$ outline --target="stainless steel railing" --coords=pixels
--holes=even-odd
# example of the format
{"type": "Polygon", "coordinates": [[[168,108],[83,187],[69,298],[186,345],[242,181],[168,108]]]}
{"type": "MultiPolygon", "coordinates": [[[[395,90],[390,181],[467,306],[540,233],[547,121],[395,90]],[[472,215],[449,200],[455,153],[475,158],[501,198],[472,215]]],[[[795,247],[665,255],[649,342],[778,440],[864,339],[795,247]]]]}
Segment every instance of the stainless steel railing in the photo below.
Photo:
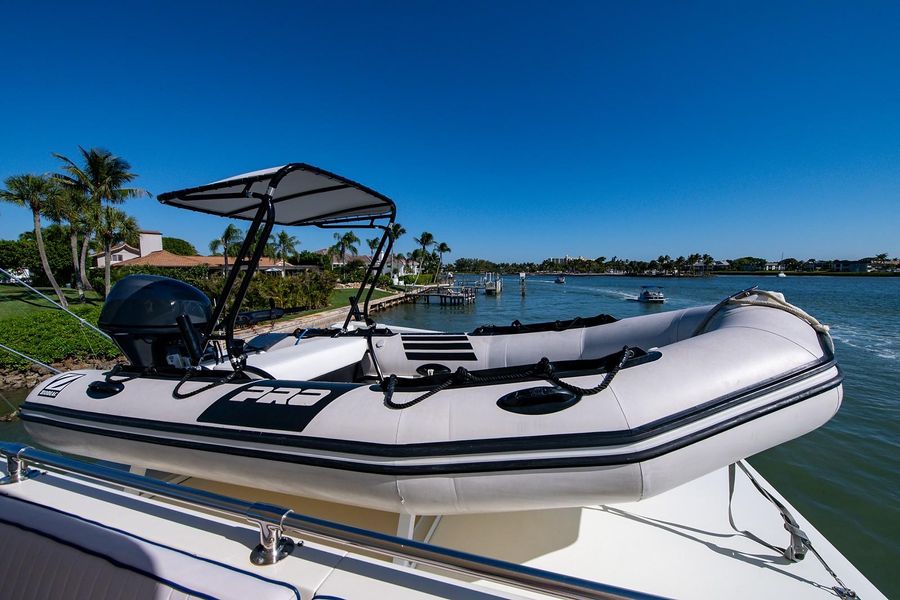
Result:
{"type": "Polygon", "coordinates": [[[428,544],[296,513],[290,509],[265,503],[253,503],[219,494],[208,492],[54,454],[20,444],[0,442],[0,455],[6,459],[8,476],[0,480],[0,485],[15,485],[40,473],[28,468],[33,466],[56,472],[75,475],[170,500],[177,503],[247,520],[260,528],[260,543],[251,554],[251,561],[258,565],[273,564],[289,553],[294,543],[283,534],[289,532],[304,538],[340,544],[441,569],[447,571],[564,598],[583,599],[647,599],[659,597],[609,585],[428,544]]]}

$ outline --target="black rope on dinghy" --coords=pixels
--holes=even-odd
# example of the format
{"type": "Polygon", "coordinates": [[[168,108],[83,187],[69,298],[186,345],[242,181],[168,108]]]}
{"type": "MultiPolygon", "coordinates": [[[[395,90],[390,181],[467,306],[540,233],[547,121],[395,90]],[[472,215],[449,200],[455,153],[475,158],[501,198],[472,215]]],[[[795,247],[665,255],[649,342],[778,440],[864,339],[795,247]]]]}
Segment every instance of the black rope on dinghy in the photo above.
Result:
{"type": "Polygon", "coordinates": [[[220,380],[214,381],[198,389],[184,393],[183,394],[180,390],[183,385],[191,380],[194,370],[188,370],[176,385],[172,392],[172,396],[177,399],[186,399],[218,386],[228,383],[240,374],[243,372],[236,370],[228,373],[225,377],[220,380]]]}
{"type": "Polygon", "coordinates": [[[590,396],[601,392],[607,388],[612,382],[616,375],[624,366],[627,361],[633,357],[633,351],[625,345],[622,351],[619,361],[609,370],[601,383],[591,388],[582,388],[566,382],[553,373],[552,369],[552,365],[546,357],[541,360],[537,365],[545,365],[546,373],[545,378],[558,386],[579,396],[590,396]]]}
{"type": "Polygon", "coordinates": [[[411,407],[454,385],[471,384],[480,384],[487,385],[519,381],[526,378],[533,377],[546,380],[561,388],[580,396],[588,396],[598,394],[607,388],[612,382],[616,375],[634,355],[633,350],[626,345],[622,350],[619,358],[615,365],[608,371],[602,381],[598,385],[591,388],[582,388],[566,382],[553,372],[553,365],[547,357],[542,357],[538,363],[517,372],[485,376],[476,374],[461,366],[446,380],[425,393],[407,402],[399,403],[392,401],[398,380],[394,373],[380,383],[384,393],[384,403],[386,407],[395,410],[400,410],[411,407]]]}

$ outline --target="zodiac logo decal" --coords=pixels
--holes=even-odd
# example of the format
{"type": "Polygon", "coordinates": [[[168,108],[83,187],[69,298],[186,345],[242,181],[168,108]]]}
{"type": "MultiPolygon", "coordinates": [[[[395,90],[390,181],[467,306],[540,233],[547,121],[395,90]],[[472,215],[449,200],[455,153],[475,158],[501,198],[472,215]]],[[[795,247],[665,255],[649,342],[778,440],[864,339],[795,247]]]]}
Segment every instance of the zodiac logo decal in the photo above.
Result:
{"type": "Polygon", "coordinates": [[[42,389],[38,392],[38,396],[51,398],[55,398],[66,387],[75,381],[85,376],[85,374],[79,373],[66,373],[52,380],[42,389]]]}

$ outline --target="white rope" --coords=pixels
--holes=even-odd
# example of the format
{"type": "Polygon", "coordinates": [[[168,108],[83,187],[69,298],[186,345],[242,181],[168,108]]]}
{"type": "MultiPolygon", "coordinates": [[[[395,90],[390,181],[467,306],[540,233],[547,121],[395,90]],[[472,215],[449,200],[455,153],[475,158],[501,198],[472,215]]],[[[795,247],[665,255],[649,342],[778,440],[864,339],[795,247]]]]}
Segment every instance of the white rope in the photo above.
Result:
{"type": "Polygon", "coordinates": [[[755,290],[752,292],[757,298],[742,297],[744,298],[732,298],[727,302],[734,304],[752,306],[761,306],[780,309],[785,311],[807,322],[815,331],[825,334],[829,334],[829,326],[822,323],[812,316],[798,307],[786,301],[782,293],[762,290],[755,290]]]}
{"type": "Polygon", "coordinates": [[[758,306],[779,309],[793,315],[807,323],[818,333],[822,334],[829,352],[834,354],[834,343],[829,331],[829,326],[822,323],[798,307],[786,301],[782,293],[749,288],[722,301],[710,310],[693,332],[692,336],[700,335],[705,332],[709,324],[716,315],[729,304],[733,304],[741,306],[758,306]]]}

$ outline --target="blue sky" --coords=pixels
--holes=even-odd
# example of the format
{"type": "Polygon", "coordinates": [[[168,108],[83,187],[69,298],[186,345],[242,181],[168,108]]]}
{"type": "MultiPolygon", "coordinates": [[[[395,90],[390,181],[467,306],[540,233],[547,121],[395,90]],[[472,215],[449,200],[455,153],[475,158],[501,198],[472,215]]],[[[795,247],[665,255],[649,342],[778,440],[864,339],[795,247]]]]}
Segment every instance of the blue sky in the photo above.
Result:
{"type": "MultiPolygon", "coordinates": [[[[900,2],[514,2],[337,2],[11,3],[4,7],[5,26],[0,46],[0,176],[57,169],[51,151],[75,156],[78,145],[105,147],[129,160],[140,177],[138,184],[156,194],[290,161],[309,162],[374,187],[397,201],[400,221],[410,232],[399,245],[410,251],[413,236],[426,229],[455,250],[451,256],[536,261],[559,255],[650,257],[708,252],[720,259],[745,255],[832,258],[900,251],[900,2]]],[[[190,240],[202,250],[226,226],[224,220],[179,211],[145,198],[125,205],[143,227],[190,240]]],[[[28,213],[12,206],[0,206],[0,238],[12,238],[30,226],[28,213]]],[[[315,229],[295,231],[307,250],[326,246],[332,233],[315,229]]]]}

